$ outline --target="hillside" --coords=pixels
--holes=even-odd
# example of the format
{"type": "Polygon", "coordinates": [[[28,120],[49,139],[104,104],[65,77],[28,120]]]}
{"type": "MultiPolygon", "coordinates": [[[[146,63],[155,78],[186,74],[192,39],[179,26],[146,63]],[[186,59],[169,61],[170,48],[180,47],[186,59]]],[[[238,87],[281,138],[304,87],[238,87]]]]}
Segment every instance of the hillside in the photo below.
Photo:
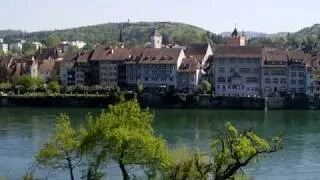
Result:
{"type": "Polygon", "coordinates": [[[23,38],[27,40],[38,41],[45,42],[50,35],[55,36],[63,40],[82,40],[90,44],[105,43],[113,44],[118,42],[120,34],[121,27],[123,27],[123,40],[133,45],[142,44],[150,41],[150,36],[154,30],[155,27],[163,34],[164,43],[176,43],[184,45],[185,44],[203,42],[205,37],[209,37],[213,39],[217,39],[215,35],[201,28],[187,24],[170,22],[140,22],[138,23],[113,23],[103,24],[91,26],[86,26],[75,28],[62,30],[48,31],[34,32],[22,34],[23,33],[16,33],[16,34],[7,32],[7,36],[5,38],[6,41],[11,41],[15,39],[23,38]]]}

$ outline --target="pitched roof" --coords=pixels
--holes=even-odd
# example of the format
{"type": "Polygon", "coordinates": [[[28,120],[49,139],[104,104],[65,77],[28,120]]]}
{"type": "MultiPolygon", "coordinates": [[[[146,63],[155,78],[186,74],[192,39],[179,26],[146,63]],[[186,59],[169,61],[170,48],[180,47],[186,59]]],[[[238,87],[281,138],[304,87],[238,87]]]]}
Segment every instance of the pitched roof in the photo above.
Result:
{"type": "Polygon", "coordinates": [[[182,61],[182,62],[179,68],[178,67],[178,72],[196,72],[197,69],[198,71],[199,67],[198,60],[194,58],[184,58],[182,61]]]}
{"type": "Polygon", "coordinates": [[[49,60],[44,60],[40,62],[39,63],[39,67],[38,71],[41,73],[46,72],[50,72],[59,70],[59,63],[55,61],[49,60]]]}
{"type": "Polygon", "coordinates": [[[261,58],[261,48],[256,46],[215,46],[215,48],[214,53],[216,58],[261,58]]]}
{"type": "Polygon", "coordinates": [[[138,62],[138,63],[143,64],[176,64],[182,49],[178,48],[164,48],[160,49],[154,48],[148,48],[144,49],[143,53],[138,62]]]}
{"type": "Polygon", "coordinates": [[[205,56],[207,52],[208,48],[210,48],[209,44],[208,43],[204,43],[200,44],[192,44],[186,47],[185,52],[186,56],[191,56],[196,57],[196,58],[200,64],[201,62],[202,64],[202,61],[205,56]]]}
{"type": "Polygon", "coordinates": [[[299,51],[288,51],[287,54],[289,60],[304,60],[308,58],[308,54],[303,53],[305,52],[299,51]]]}
{"type": "Polygon", "coordinates": [[[90,51],[85,51],[79,52],[75,58],[76,60],[76,62],[80,62],[84,63],[87,62],[92,59],[92,58],[94,51],[92,50],[90,51]]]}
{"type": "Polygon", "coordinates": [[[268,61],[287,61],[287,52],[283,50],[273,49],[266,48],[262,49],[262,59],[268,61]]]}
{"type": "Polygon", "coordinates": [[[62,53],[61,49],[57,48],[58,47],[54,47],[52,48],[41,48],[34,54],[35,58],[41,60],[48,59],[52,58],[50,59],[55,59],[63,57],[63,53],[62,53]]]}

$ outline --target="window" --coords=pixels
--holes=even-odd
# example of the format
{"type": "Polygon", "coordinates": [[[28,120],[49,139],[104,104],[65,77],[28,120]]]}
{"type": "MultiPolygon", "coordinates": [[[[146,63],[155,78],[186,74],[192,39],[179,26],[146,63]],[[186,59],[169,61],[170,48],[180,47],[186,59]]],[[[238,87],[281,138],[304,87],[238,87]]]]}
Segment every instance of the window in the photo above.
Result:
{"type": "Polygon", "coordinates": [[[294,77],[296,77],[296,72],[291,72],[291,76],[294,77]]]}
{"type": "Polygon", "coordinates": [[[305,83],[305,81],[303,80],[299,80],[299,85],[304,85],[305,83]]]}
{"type": "Polygon", "coordinates": [[[145,77],[145,81],[148,81],[148,77],[145,77]]]}
{"type": "Polygon", "coordinates": [[[302,93],[304,93],[304,88],[299,88],[299,92],[302,93]]]}
{"type": "Polygon", "coordinates": [[[273,70],[272,72],[271,70],[271,75],[280,76],[285,76],[286,75],[286,71],[284,70],[273,70]]]}
{"type": "Polygon", "coordinates": [[[253,72],[254,70],[254,73],[259,73],[260,72],[259,68],[254,68],[253,72]]]}
{"type": "Polygon", "coordinates": [[[250,73],[251,71],[251,69],[249,68],[240,68],[239,71],[241,73],[250,73]]]}
{"type": "Polygon", "coordinates": [[[225,71],[225,69],[223,68],[219,68],[219,73],[224,73],[225,71]]]}
{"type": "Polygon", "coordinates": [[[299,77],[304,77],[305,75],[305,73],[303,72],[299,72],[299,77]]]}
{"type": "Polygon", "coordinates": [[[230,72],[233,73],[235,72],[235,68],[230,68],[230,72]]]}
{"type": "Polygon", "coordinates": [[[258,78],[256,77],[247,77],[246,80],[247,83],[257,83],[258,82],[258,78]]]}
{"type": "Polygon", "coordinates": [[[270,84],[271,83],[271,79],[269,78],[265,78],[265,84],[270,84]]]}
{"type": "Polygon", "coordinates": [[[220,89],[220,87],[221,86],[217,85],[217,89],[220,89]]]}
{"type": "Polygon", "coordinates": [[[269,75],[269,71],[268,70],[264,70],[264,75],[269,75]]]}
{"type": "Polygon", "coordinates": [[[285,78],[281,78],[280,80],[280,84],[286,84],[286,79],[285,78]]]}
{"type": "Polygon", "coordinates": [[[295,85],[296,84],[296,80],[291,80],[291,84],[295,85]]]}
{"type": "Polygon", "coordinates": [[[162,77],[161,80],[162,81],[166,81],[166,77],[162,77]]]}
{"type": "Polygon", "coordinates": [[[224,77],[218,77],[217,81],[219,82],[217,83],[225,83],[226,82],[226,78],[224,77]]]}
{"type": "Polygon", "coordinates": [[[274,84],[278,84],[279,83],[279,79],[277,78],[273,78],[273,82],[274,84]]]}

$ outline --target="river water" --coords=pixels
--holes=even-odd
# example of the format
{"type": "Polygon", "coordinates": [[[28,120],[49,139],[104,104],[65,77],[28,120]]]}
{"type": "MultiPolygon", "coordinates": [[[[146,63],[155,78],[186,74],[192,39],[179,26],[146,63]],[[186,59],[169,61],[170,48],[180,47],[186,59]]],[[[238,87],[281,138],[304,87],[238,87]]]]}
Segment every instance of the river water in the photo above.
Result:
{"type": "MultiPolygon", "coordinates": [[[[248,111],[226,110],[155,110],[156,119],[154,123],[154,127],[157,133],[162,135],[166,139],[170,146],[185,146],[193,148],[199,147],[204,150],[209,150],[211,139],[215,132],[222,129],[225,123],[229,121],[236,125],[241,129],[250,128],[254,126],[256,131],[260,134],[266,137],[272,137],[274,134],[283,137],[284,149],[274,154],[262,157],[245,169],[247,173],[255,179],[270,179],[274,180],[293,179],[318,179],[320,171],[320,111],[248,111]]],[[[28,169],[32,162],[35,154],[43,142],[50,134],[54,129],[54,124],[56,121],[56,115],[61,112],[67,112],[72,118],[74,126],[83,125],[85,116],[87,112],[99,113],[100,109],[63,109],[53,108],[49,109],[41,108],[0,108],[0,180],[2,176],[8,179],[20,179],[28,169]]],[[[48,179],[68,179],[67,173],[52,171],[38,170],[36,176],[48,177],[48,179]]],[[[110,164],[108,174],[109,179],[120,179],[118,168],[110,164]]],[[[76,173],[78,179],[80,173],[76,173]]]]}

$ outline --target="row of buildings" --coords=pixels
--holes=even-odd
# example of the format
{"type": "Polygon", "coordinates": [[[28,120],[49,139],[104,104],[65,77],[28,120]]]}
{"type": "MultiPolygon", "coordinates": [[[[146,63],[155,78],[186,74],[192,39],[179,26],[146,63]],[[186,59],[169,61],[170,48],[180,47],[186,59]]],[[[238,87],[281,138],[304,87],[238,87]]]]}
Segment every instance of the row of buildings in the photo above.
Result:
{"type": "MultiPolygon", "coordinates": [[[[0,39],[0,51],[6,54],[10,51],[14,51],[21,52],[26,42],[25,40],[17,40],[10,43],[5,43],[3,39],[0,39]]],[[[85,42],[81,41],[62,41],[59,46],[61,47],[63,51],[67,51],[69,46],[73,46],[79,48],[77,49],[82,49],[86,44],[85,42]]],[[[39,42],[35,42],[33,41],[31,42],[30,42],[34,47],[37,50],[41,48],[43,48],[43,44],[39,42]]]]}
{"type": "Polygon", "coordinates": [[[125,48],[122,43],[120,47],[113,47],[101,45],[90,51],[84,51],[74,54],[64,54],[65,48],[40,48],[33,57],[25,59],[12,59],[5,67],[10,68],[11,73],[17,75],[28,73],[34,76],[41,76],[47,80],[54,76],[59,78],[63,86],[98,86],[111,88],[118,87],[134,87],[139,81],[145,88],[166,87],[171,86],[180,91],[189,92],[196,91],[201,80],[208,80],[212,85],[213,92],[219,96],[267,97],[272,96],[299,95],[307,95],[312,97],[320,93],[320,52],[308,54],[298,51],[290,51],[278,49],[253,46],[246,46],[245,36],[238,34],[236,28],[228,39],[226,45],[194,44],[184,47],[178,47],[162,46],[162,35],[156,30],[151,38],[151,47],[145,48],[125,48]]]}
{"type": "Polygon", "coordinates": [[[60,77],[63,85],[88,86],[98,85],[111,88],[118,87],[133,87],[139,82],[143,84],[146,88],[162,87],[167,86],[172,86],[179,90],[188,91],[192,91],[196,89],[201,75],[201,70],[213,53],[212,48],[210,44],[196,44],[188,46],[185,48],[163,48],[162,43],[162,37],[159,32],[155,31],[151,39],[151,48],[127,48],[121,47],[99,46],[91,51],[86,51],[79,53],[72,58],[68,60],[63,61],[60,66],[60,77]]]}

